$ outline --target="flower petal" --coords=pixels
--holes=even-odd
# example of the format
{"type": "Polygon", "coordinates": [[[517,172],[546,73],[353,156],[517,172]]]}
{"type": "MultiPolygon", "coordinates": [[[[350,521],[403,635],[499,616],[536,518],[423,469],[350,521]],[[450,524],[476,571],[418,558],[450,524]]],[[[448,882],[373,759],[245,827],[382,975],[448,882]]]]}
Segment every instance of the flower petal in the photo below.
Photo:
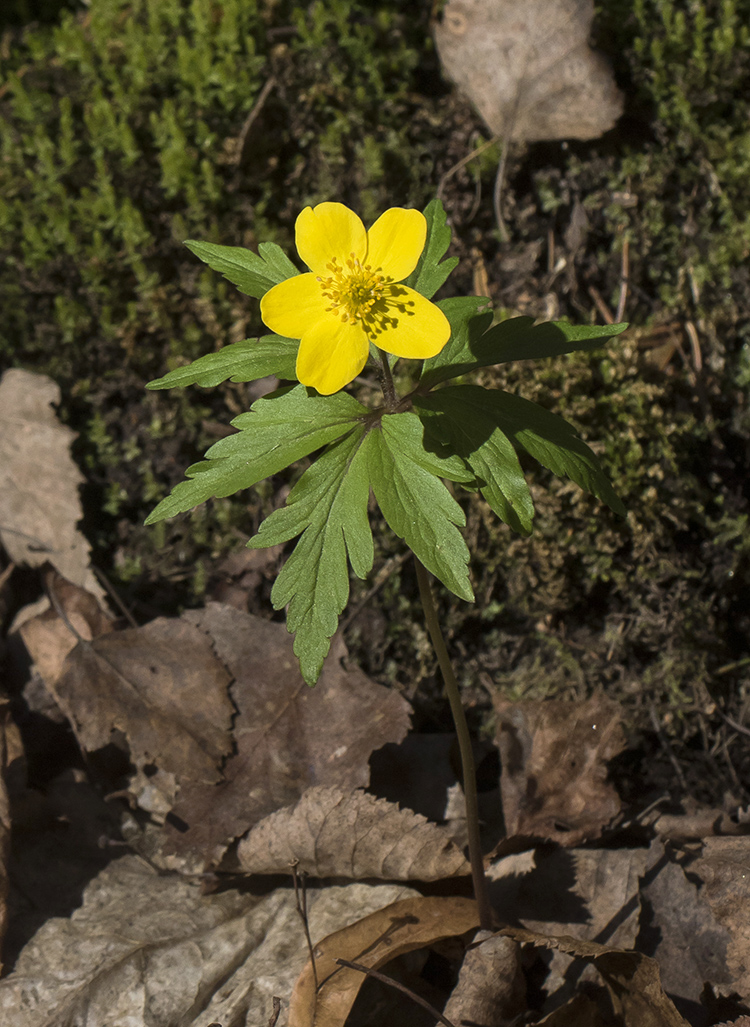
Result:
{"type": "Polygon", "coordinates": [[[414,269],[424,248],[426,239],[427,225],[424,215],[417,210],[401,208],[391,208],[380,216],[367,233],[368,248],[366,262],[375,269],[381,268],[384,274],[398,282],[407,277],[414,269]]]}
{"type": "Polygon", "coordinates": [[[361,219],[342,203],[325,202],[312,207],[304,208],[296,220],[295,229],[296,246],[300,257],[315,274],[324,274],[328,265],[334,257],[343,265],[353,252],[358,259],[363,259],[367,248],[367,234],[361,219]]]}
{"type": "Polygon", "coordinates": [[[382,333],[372,336],[372,340],[379,348],[399,357],[425,359],[438,354],[451,336],[451,327],[444,313],[434,304],[409,287],[394,284],[386,290],[385,297],[388,309],[382,333]]]}
{"type": "Polygon", "coordinates": [[[330,301],[323,296],[320,284],[314,274],[306,273],[288,279],[274,286],[261,298],[260,305],[261,316],[265,324],[273,331],[280,335],[295,339],[299,338],[324,316],[330,301]]]}
{"type": "Polygon", "coordinates": [[[369,341],[361,326],[344,323],[329,314],[325,320],[321,320],[309,329],[301,339],[297,359],[296,370],[299,381],[325,395],[337,392],[354,379],[363,369],[369,353],[369,341]]]}

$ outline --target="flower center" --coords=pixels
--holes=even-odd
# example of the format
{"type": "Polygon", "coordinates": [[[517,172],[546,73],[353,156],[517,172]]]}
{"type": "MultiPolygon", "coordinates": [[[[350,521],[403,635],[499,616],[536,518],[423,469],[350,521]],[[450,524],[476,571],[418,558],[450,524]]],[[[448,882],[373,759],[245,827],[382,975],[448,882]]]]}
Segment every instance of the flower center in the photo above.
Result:
{"type": "Polygon", "coordinates": [[[343,322],[354,324],[359,322],[365,330],[377,334],[379,323],[386,319],[388,305],[384,295],[385,287],[392,283],[392,279],[382,274],[381,268],[374,269],[368,264],[363,265],[352,253],[343,268],[335,258],[325,266],[332,274],[328,277],[316,276],[323,294],[330,302],[326,310],[341,318],[343,322]]]}

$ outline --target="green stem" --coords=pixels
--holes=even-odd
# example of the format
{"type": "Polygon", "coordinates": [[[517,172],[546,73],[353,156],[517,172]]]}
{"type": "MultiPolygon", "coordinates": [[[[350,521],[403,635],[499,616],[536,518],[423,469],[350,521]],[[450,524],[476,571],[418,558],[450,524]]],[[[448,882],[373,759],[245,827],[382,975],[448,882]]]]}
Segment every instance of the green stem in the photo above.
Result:
{"type": "Polygon", "coordinates": [[[388,355],[382,349],[380,352],[382,367],[380,374],[381,385],[387,406],[392,409],[396,407],[398,400],[388,359],[388,355]]]}
{"type": "Polygon", "coordinates": [[[443,677],[456,731],[462,766],[468,835],[469,855],[475,897],[477,902],[481,929],[493,931],[493,918],[490,904],[481,848],[475,766],[472,743],[457,683],[440,625],[427,570],[415,555],[415,562],[420,595],[428,630],[443,677]]]}

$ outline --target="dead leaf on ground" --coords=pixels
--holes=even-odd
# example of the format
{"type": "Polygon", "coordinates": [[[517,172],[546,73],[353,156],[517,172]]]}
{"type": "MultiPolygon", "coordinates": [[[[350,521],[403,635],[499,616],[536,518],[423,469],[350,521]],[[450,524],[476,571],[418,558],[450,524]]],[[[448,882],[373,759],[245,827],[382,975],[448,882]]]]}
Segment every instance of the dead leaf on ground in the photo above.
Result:
{"type": "Polygon", "coordinates": [[[79,639],[77,635],[89,641],[113,630],[113,621],[102,608],[96,597],[50,568],[45,577],[46,588],[54,597],[64,617],[54,606],[20,625],[19,632],[34,663],[48,689],[52,688],[62,672],[66,656],[74,649],[79,639]]]}
{"type": "Polygon", "coordinates": [[[63,673],[51,688],[57,703],[69,718],[83,751],[90,752],[108,745],[117,729],[127,737],[132,761],[139,767],[154,764],[180,778],[213,782],[220,778],[219,766],[232,747],[230,731],[233,708],[228,696],[229,674],[214,654],[206,635],[184,620],[159,618],[141,627],[103,635],[90,642],[79,642],[66,658],[63,673]]]}
{"type": "MultiPolygon", "coordinates": [[[[83,904],[70,918],[47,921],[20,955],[14,972],[0,983],[0,1022],[19,1027],[74,1027],[85,1022],[88,1027],[105,1027],[126,1023],[134,1027],[207,1027],[208,1023],[261,1025],[268,1021],[273,994],[284,997],[285,1007],[278,1027],[286,1023],[286,1001],[308,955],[291,885],[261,896],[229,890],[205,896],[197,885],[178,875],[159,875],[136,856],[125,856],[106,867],[86,889],[83,904]]],[[[368,914],[413,891],[400,886],[353,884],[346,887],[307,888],[311,931],[318,933],[336,932],[355,917],[368,914]]]]}
{"type": "Polygon", "coordinates": [[[364,973],[336,964],[337,958],[359,963],[372,969],[378,969],[386,963],[404,953],[428,946],[442,939],[462,935],[478,926],[477,906],[473,900],[455,897],[419,897],[397,902],[362,919],[314,944],[315,968],[319,985],[316,994],[315,979],[309,960],[293,989],[289,1013],[289,1027],[342,1027],[365,979],[364,973]]]}
{"type": "MultiPolygon", "coordinates": [[[[673,997],[699,1003],[706,981],[715,986],[728,986],[724,990],[740,990],[728,964],[728,951],[732,941],[732,934],[716,917],[704,889],[697,884],[690,866],[685,869],[677,863],[674,851],[656,841],[652,844],[648,869],[641,884],[641,895],[647,911],[647,933],[641,944],[652,944],[647,950],[659,963],[663,988],[673,997]]],[[[747,890],[747,881],[737,880],[738,890],[747,890]]]]}
{"type": "Polygon", "coordinates": [[[506,1027],[525,1011],[526,983],[521,968],[518,945],[512,939],[488,932],[479,932],[465,955],[456,985],[443,1011],[445,1017],[455,1024],[476,1024],[482,1027],[506,1027]]]}
{"type": "Polygon", "coordinates": [[[8,865],[10,856],[11,828],[10,802],[6,780],[7,771],[13,759],[17,757],[19,740],[10,716],[9,701],[0,693],[0,945],[4,939],[7,922],[9,886],[8,865]]]}
{"type": "Polygon", "coordinates": [[[49,560],[64,577],[100,597],[103,593],[89,566],[90,548],[86,539],[75,527],[83,516],[78,489],[84,479],[69,452],[75,433],[58,421],[52,407],[60,402],[60,389],[50,378],[19,369],[9,369],[0,378],[0,541],[13,562],[36,567],[49,560]]]}
{"type": "Polygon", "coordinates": [[[266,816],[299,800],[309,787],[319,785],[339,787],[345,791],[368,785],[370,752],[389,742],[400,741],[409,729],[410,705],[395,691],[376,684],[355,667],[348,671],[341,663],[346,649],[336,638],[317,685],[312,689],[303,682],[292,648],[292,640],[283,624],[270,622],[213,602],[203,610],[187,613],[184,618],[208,634],[217,653],[234,678],[231,693],[238,712],[233,726],[237,752],[224,765],[224,780],[212,787],[191,783],[183,787],[173,813],[183,828],[168,827],[168,851],[200,854],[206,862],[218,859],[230,841],[246,833],[266,816]]]}
{"type": "Polygon", "coordinates": [[[745,1003],[750,1003],[750,886],[750,837],[727,838],[706,838],[701,857],[690,864],[687,869],[691,875],[696,875],[703,881],[702,896],[707,902],[718,924],[727,929],[729,936],[726,953],[726,967],[731,977],[731,986],[741,997],[745,1003]]]}
{"type": "MultiPolygon", "coordinates": [[[[626,951],[566,936],[549,937],[519,928],[508,927],[498,932],[523,944],[560,951],[592,963],[601,975],[609,991],[615,1016],[621,1018],[622,1027],[691,1027],[662,990],[658,962],[635,951],[626,951]]],[[[544,1021],[552,1027],[560,1027],[566,1022],[562,1017],[558,1023],[554,1014],[544,1021]]]]}
{"type": "Polygon", "coordinates": [[[619,706],[600,694],[580,703],[557,701],[509,703],[500,696],[492,697],[498,720],[496,735],[502,763],[501,786],[503,808],[508,836],[520,835],[555,841],[564,846],[572,846],[598,838],[604,828],[614,820],[621,808],[619,796],[607,779],[607,763],[625,747],[625,737],[621,727],[619,706]]]}
{"type": "Polygon", "coordinates": [[[593,0],[526,0],[522,5],[515,0],[449,0],[443,11],[442,23],[435,25],[436,46],[446,75],[469,97],[494,135],[528,141],[596,138],[613,127],[623,110],[623,100],[605,58],[588,47],[594,11],[593,0]]]}
{"type": "Polygon", "coordinates": [[[240,841],[237,854],[241,869],[248,874],[286,873],[293,862],[302,871],[316,877],[340,877],[432,881],[470,873],[469,864],[446,830],[421,816],[359,790],[346,794],[336,787],[317,787],[309,788],[296,804],[269,815],[240,841]]]}

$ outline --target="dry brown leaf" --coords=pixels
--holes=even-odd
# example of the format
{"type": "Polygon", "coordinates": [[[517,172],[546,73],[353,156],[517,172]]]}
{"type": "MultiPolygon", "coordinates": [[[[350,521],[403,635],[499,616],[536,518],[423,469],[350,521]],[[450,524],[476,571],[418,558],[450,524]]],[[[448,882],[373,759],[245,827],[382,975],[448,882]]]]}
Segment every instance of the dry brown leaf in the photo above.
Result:
{"type": "Polygon", "coordinates": [[[67,657],[63,673],[51,688],[57,702],[69,718],[83,751],[91,752],[110,743],[115,729],[127,736],[132,761],[140,768],[151,763],[186,780],[216,781],[220,778],[219,765],[232,748],[230,731],[233,708],[228,696],[229,675],[212,651],[211,644],[203,633],[184,620],[159,618],[143,627],[103,635],[91,642],[80,642],[67,657]]]}
{"type": "Polygon", "coordinates": [[[588,43],[594,11],[593,0],[502,0],[449,0],[443,11],[442,23],[435,27],[436,45],[446,74],[472,101],[494,135],[528,141],[595,138],[612,128],[623,109],[623,100],[605,58],[591,50],[588,43]]]}
{"type": "Polygon", "coordinates": [[[621,1018],[623,1027],[690,1027],[662,990],[658,962],[637,952],[615,949],[589,941],[579,940],[567,936],[549,937],[523,929],[508,927],[499,932],[521,943],[560,951],[592,963],[601,975],[609,990],[615,1015],[621,1018]]]}
{"type": "Polygon", "coordinates": [[[428,946],[442,939],[462,935],[478,926],[477,906],[473,900],[454,897],[419,897],[394,903],[325,938],[314,945],[315,967],[320,984],[316,994],[315,979],[311,964],[307,963],[294,988],[289,1011],[289,1027],[343,1027],[347,1017],[365,977],[363,973],[338,965],[335,960],[342,959],[376,969],[402,954],[428,946]]]}
{"type": "Polygon", "coordinates": [[[704,842],[702,856],[689,866],[689,872],[698,876],[703,881],[702,896],[708,903],[717,922],[729,932],[726,956],[726,968],[731,976],[732,987],[746,1003],[750,1001],[750,886],[750,839],[746,836],[738,838],[709,838],[704,842]]]}
{"type": "Polygon", "coordinates": [[[390,741],[400,741],[408,731],[410,706],[397,692],[377,685],[356,668],[347,671],[341,663],[346,650],[336,638],[317,685],[312,689],[303,682],[292,648],[292,640],[283,624],[273,623],[221,604],[211,603],[204,610],[187,613],[184,618],[209,634],[217,653],[234,678],[231,691],[238,713],[234,723],[236,753],[226,762],[223,782],[211,787],[193,784],[183,787],[173,813],[182,822],[183,830],[169,828],[168,850],[180,853],[200,853],[207,862],[219,858],[229,841],[240,836],[276,810],[295,803],[313,785],[337,786],[346,791],[369,784],[369,753],[390,741]]]}
{"type": "MultiPolygon", "coordinates": [[[[641,896],[647,910],[648,938],[657,941],[648,951],[659,963],[663,988],[674,997],[699,1003],[706,981],[713,985],[727,985],[729,991],[736,990],[734,975],[729,969],[727,955],[733,938],[729,930],[717,920],[703,889],[687,876],[685,871],[658,840],[652,844],[649,868],[642,881],[641,896]]],[[[747,882],[737,881],[739,889],[747,889],[747,882]]],[[[687,872],[693,877],[691,866],[687,872]]]]}
{"type": "Polygon", "coordinates": [[[112,621],[95,596],[51,569],[45,576],[45,584],[61,608],[64,617],[53,607],[21,624],[19,631],[26,647],[45,684],[50,690],[62,672],[66,656],[77,644],[79,636],[89,641],[114,629],[112,621]]]}
{"type": "MultiPolygon", "coordinates": [[[[198,885],[180,876],[158,874],[135,856],[125,856],[106,867],[86,889],[82,906],[68,918],[48,921],[21,953],[13,973],[0,983],[0,1023],[14,1027],[87,1027],[204,1027],[213,1022],[230,1026],[267,1024],[273,994],[283,998],[284,1008],[278,1027],[284,1027],[290,990],[308,958],[306,944],[291,887],[257,895],[229,890],[205,896],[198,885]]],[[[351,921],[413,892],[403,886],[352,884],[345,887],[307,888],[310,928],[317,934],[335,932],[351,921]]]]}
{"type": "Polygon", "coordinates": [[[477,934],[462,963],[457,983],[443,1011],[445,1017],[455,1024],[475,1024],[484,1027],[505,1027],[512,1022],[525,1010],[526,984],[521,968],[518,945],[510,938],[484,931],[477,934]]]}
{"type": "Polygon", "coordinates": [[[297,803],[268,816],[242,839],[238,848],[238,858],[241,869],[250,874],[286,873],[293,862],[302,871],[316,877],[340,877],[432,881],[470,873],[469,864],[444,827],[439,827],[419,815],[359,790],[346,794],[336,787],[317,787],[309,788],[297,803]]]}
{"type": "Polygon", "coordinates": [[[502,762],[501,789],[507,835],[520,835],[555,841],[564,846],[573,846],[599,837],[603,829],[618,815],[621,805],[617,792],[607,780],[607,762],[624,749],[625,739],[621,726],[619,705],[599,695],[580,703],[558,701],[509,703],[498,695],[492,701],[498,718],[497,740],[502,762]]]}
{"type": "Polygon", "coordinates": [[[588,994],[578,993],[568,1002],[537,1022],[536,1027],[610,1027],[611,1020],[603,1016],[596,1002],[588,994]]]}
{"type": "Polygon", "coordinates": [[[50,378],[19,369],[9,369],[0,380],[0,540],[9,556],[15,563],[39,566],[49,560],[65,578],[101,597],[102,591],[89,567],[90,546],[75,526],[83,515],[77,489],[84,479],[69,453],[75,433],[58,422],[52,407],[60,402],[60,389],[50,378]]]}

